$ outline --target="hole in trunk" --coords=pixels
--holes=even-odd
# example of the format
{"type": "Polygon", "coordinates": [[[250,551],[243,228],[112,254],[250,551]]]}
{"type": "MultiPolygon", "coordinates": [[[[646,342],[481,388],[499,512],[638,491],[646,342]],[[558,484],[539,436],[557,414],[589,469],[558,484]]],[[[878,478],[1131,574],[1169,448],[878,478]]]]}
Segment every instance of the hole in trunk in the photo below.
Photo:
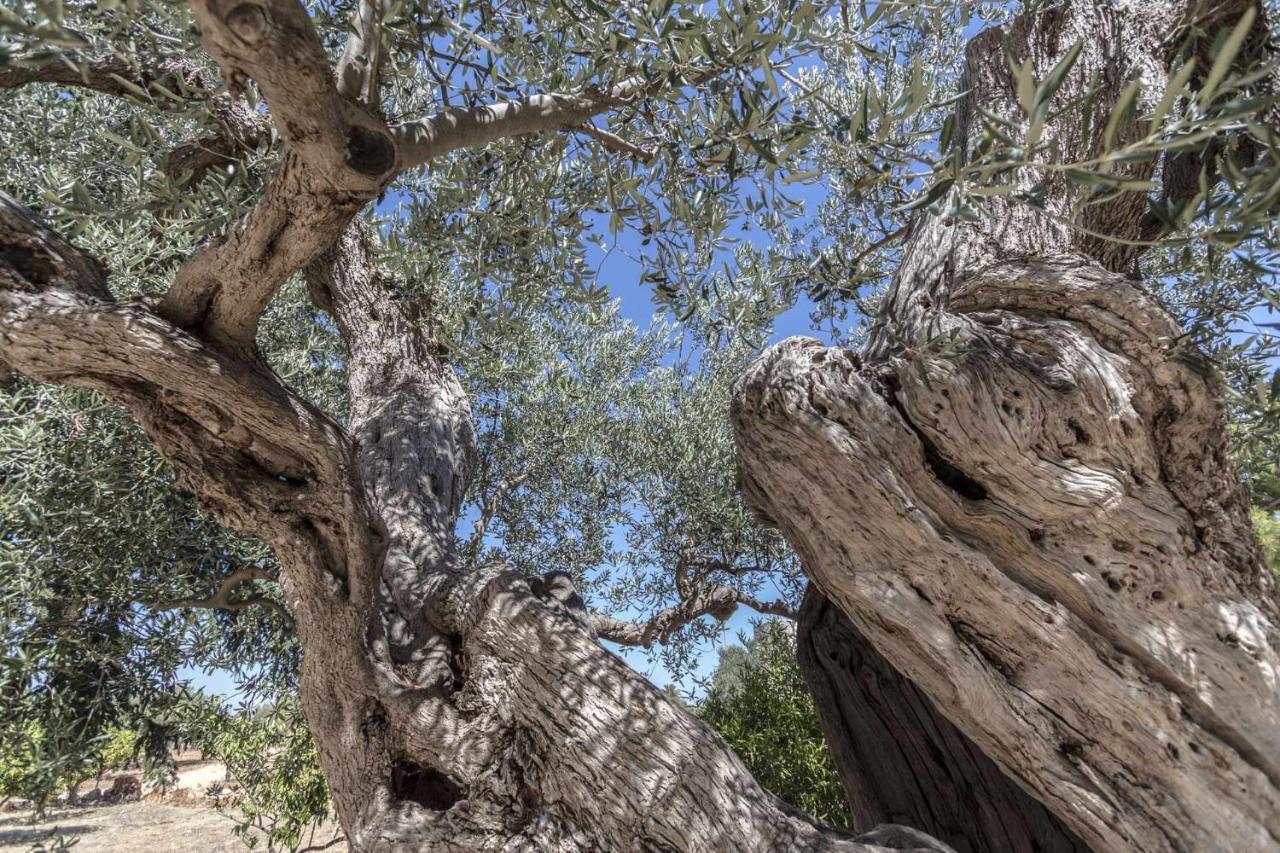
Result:
{"type": "Polygon", "coordinates": [[[956,467],[944,457],[933,443],[914,423],[897,397],[898,383],[895,377],[889,376],[885,381],[887,392],[885,400],[896,409],[905,424],[917,437],[921,443],[926,463],[934,475],[941,483],[968,500],[985,500],[988,496],[988,491],[982,484],[956,467]]]}
{"type": "Polygon", "coordinates": [[[356,171],[371,177],[378,177],[389,171],[395,164],[396,153],[394,143],[385,134],[366,128],[356,126],[349,129],[346,164],[356,171]]]}
{"type": "Polygon", "coordinates": [[[926,462],[933,474],[941,483],[968,500],[985,500],[988,496],[988,491],[983,485],[957,468],[945,459],[928,439],[920,435],[926,462]]]}
{"type": "Polygon", "coordinates": [[[34,285],[44,285],[54,277],[55,270],[46,257],[22,245],[9,244],[0,247],[0,262],[12,268],[24,279],[34,285]]]}
{"type": "Polygon", "coordinates": [[[393,768],[393,792],[396,799],[412,801],[434,811],[444,811],[463,798],[463,792],[459,786],[443,774],[433,768],[406,761],[398,761],[393,768]]]}

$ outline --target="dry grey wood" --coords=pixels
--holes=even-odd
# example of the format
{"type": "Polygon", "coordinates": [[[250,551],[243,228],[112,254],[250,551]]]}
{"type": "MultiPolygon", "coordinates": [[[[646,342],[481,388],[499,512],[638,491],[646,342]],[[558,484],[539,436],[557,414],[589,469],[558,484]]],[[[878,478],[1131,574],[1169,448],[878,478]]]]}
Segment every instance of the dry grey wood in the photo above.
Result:
{"type": "MultiPolygon", "coordinates": [[[[1050,184],[1044,214],[996,200],[976,223],[951,225],[927,216],[916,220],[869,345],[861,355],[794,338],[768,351],[740,382],[733,402],[744,491],[760,514],[778,526],[797,549],[813,581],[879,652],[987,755],[1091,845],[1102,850],[1264,850],[1280,846],[1280,655],[1274,578],[1258,553],[1242,488],[1228,455],[1219,381],[1175,347],[1181,330],[1134,278],[1136,247],[1099,240],[1062,223],[1073,202],[1067,186],[1050,184]],[[922,341],[934,333],[956,332],[960,355],[948,358],[922,341]]],[[[1115,4],[1077,0],[975,38],[968,54],[969,115],[975,103],[1015,121],[1024,121],[1000,42],[1010,38],[1017,56],[1032,56],[1039,79],[1078,38],[1085,48],[1064,90],[1079,93],[1092,73],[1114,93],[1130,73],[1142,73],[1158,94],[1167,58],[1162,38],[1197,20],[1228,21],[1244,4],[1115,4]]],[[[1091,208],[1085,223],[1094,231],[1126,238],[1143,228],[1140,194],[1091,208]]],[[[1099,140],[1068,124],[1048,127],[1069,159],[1094,151],[1099,140]]]]}

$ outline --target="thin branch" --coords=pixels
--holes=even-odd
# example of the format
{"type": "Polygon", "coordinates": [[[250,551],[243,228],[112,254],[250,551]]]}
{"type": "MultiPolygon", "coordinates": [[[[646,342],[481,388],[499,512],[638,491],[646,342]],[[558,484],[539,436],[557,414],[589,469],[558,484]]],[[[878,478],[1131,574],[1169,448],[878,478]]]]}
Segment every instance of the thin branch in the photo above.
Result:
{"type": "Polygon", "coordinates": [[[844,115],[844,111],[823,96],[821,93],[805,84],[797,78],[782,69],[775,69],[779,75],[802,91],[808,97],[812,97],[830,110],[838,116],[844,115]]]}
{"type": "Polygon", "coordinates": [[[664,643],[679,629],[704,616],[710,615],[722,622],[728,619],[739,606],[746,606],[760,613],[795,620],[798,612],[787,603],[780,601],[766,602],[733,588],[724,586],[713,586],[701,590],[675,605],[660,612],[646,622],[630,622],[592,613],[592,622],[599,637],[622,645],[650,647],[655,641],[664,643]]]}
{"type": "Polygon", "coordinates": [[[631,156],[643,163],[648,164],[653,160],[657,153],[657,147],[645,148],[635,144],[609,131],[596,127],[590,121],[578,126],[575,130],[598,141],[606,150],[631,156]]]}
{"type": "Polygon", "coordinates": [[[526,481],[532,472],[532,468],[527,467],[514,476],[501,479],[484,503],[481,513],[475,524],[467,545],[467,553],[473,561],[479,553],[488,527],[506,497],[526,481]]]}
{"type": "Polygon", "coordinates": [[[182,609],[216,609],[237,612],[256,606],[261,606],[273,610],[288,624],[293,624],[290,615],[278,602],[265,596],[249,596],[242,598],[232,598],[233,594],[240,585],[258,580],[276,581],[276,571],[251,565],[237,568],[222,579],[215,593],[205,597],[189,597],[143,603],[151,609],[162,611],[182,609]]]}

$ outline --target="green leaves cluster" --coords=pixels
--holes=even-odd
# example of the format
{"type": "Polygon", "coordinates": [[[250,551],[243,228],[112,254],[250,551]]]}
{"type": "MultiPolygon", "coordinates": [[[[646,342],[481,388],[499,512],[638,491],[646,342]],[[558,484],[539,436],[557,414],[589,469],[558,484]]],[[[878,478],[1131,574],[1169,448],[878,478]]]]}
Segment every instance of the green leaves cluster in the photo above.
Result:
{"type": "Polygon", "coordinates": [[[267,850],[296,850],[316,842],[316,827],[332,815],[328,788],[319,765],[315,743],[306,727],[296,697],[287,697],[252,710],[242,707],[236,711],[217,701],[192,702],[178,718],[177,728],[209,758],[222,762],[236,782],[219,795],[216,806],[238,822],[234,832],[252,849],[262,842],[267,850]]]}
{"type": "Polygon", "coordinates": [[[761,785],[790,804],[815,817],[839,825],[850,825],[852,820],[842,787],[823,738],[811,697],[797,664],[794,629],[790,624],[774,621],[757,622],[753,637],[743,646],[725,646],[709,692],[696,712],[722,735],[761,785]]]}

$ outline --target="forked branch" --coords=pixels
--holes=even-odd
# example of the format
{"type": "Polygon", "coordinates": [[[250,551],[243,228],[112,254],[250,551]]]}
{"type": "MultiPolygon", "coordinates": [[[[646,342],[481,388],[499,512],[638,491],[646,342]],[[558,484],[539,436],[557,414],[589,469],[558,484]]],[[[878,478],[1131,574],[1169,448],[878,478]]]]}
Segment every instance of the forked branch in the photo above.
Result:
{"type": "Polygon", "coordinates": [[[795,620],[797,610],[783,601],[763,601],[731,587],[717,585],[702,589],[675,605],[660,612],[646,622],[630,622],[599,614],[592,614],[593,625],[599,637],[622,645],[650,647],[654,641],[665,642],[678,630],[704,616],[711,616],[722,622],[726,620],[741,606],[746,606],[759,613],[795,620]]]}
{"type": "Polygon", "coordinates": [[[276,571],[255,565],[236,568],[220,581],[217,589],[210,595],[203,597],[187,597],[146,603],[148,607],[154,610],[203,609],[216,609],[232,612],[237,612],[258,606],[272,610],[287,623],[291,622],[289,615],[277,601],[264,595],[252,595],[236,598],[235,594],[241,585],[255,581],[276,581],[276,571]]]}

